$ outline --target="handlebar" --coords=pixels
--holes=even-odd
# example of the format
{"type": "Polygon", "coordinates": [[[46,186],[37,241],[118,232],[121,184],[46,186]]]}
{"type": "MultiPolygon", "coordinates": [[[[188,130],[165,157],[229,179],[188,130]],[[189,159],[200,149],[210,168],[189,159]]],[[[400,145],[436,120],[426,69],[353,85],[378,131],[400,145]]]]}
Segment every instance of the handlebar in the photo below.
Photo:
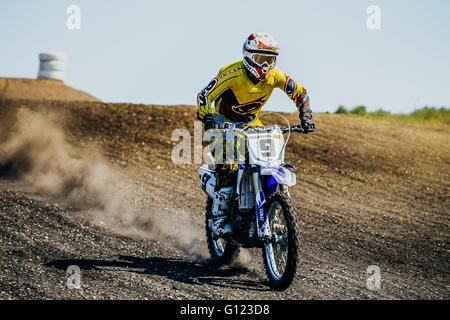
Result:
{"type": "MultiPolygon", "coordinates": [[[[293,124],[293,125],[286,127],[280,127],[281,132],[284,134],[288,132],[304,133],[308,133],[308,132],[304,130],[300,124],[293,124]]],[[[221,131],[232,129],[234,130],[238,129],[238,131],[246,131],[249,129],[253,129],[260,128],[262,127],[257,127],[247,126],[244,128],[240,129],[233,126],[229,126],[228,123],[223,125],[218,123],[216,123],[216,128],[214,129],[221,131]]]]}
{"type": "Polygon", "coordinates": [[[300,124],[295,124],[288,127],[284,127],[280,128],[283,134],[289,132],[306,133],[304,129],[302,128],[300,124]]]}

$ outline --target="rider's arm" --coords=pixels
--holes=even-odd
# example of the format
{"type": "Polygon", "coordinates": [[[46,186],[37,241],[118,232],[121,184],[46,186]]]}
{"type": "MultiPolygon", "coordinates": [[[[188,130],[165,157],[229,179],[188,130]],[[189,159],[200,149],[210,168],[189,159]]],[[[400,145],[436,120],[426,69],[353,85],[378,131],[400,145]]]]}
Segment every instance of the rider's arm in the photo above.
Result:
{"type": "Polygon", "coordinates": [[[236,64],[231,64],[221,69],[216,77],[211,80],[208,84],[197,96],[197,103],[198,107],[197,116],[199,120],[202,120],[205,115],[212,113],[211,105],[223,92],[230,88],[232,81],[228,81],[230,80],[238,75],[238,72],[242,72],[241,68],[236,67],[236,64]]]}
{"type": "Polygon", "coordinates": [[[275,86],[279,88],[285,92],[291,100],[295,103],[300,114],[300,118],[303,120],[311,120],[311,113],[309,97],[306,91],[307,90],[291,78],[282,72],[276,67],[272,72],[274,75],[274,81],[275,86]]]}

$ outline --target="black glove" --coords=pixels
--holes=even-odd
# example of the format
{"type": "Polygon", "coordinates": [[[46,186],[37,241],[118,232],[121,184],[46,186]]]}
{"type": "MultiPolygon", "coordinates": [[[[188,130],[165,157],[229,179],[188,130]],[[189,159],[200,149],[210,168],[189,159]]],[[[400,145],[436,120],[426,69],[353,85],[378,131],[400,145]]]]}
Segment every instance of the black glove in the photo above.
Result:
{"type": "Polygon", "coordinates": [[[202,123],[203,121],[205,131],[209,130],[210,129],[216,128],[216,123],[212,114],[206,114],[202,119],[202,123]]]}
{"type": "Polygon", "coordinates": [[[315,123],[310,119],[301,119],[301,125],[305,133],[314,132],[315,130],[315,123]]]}

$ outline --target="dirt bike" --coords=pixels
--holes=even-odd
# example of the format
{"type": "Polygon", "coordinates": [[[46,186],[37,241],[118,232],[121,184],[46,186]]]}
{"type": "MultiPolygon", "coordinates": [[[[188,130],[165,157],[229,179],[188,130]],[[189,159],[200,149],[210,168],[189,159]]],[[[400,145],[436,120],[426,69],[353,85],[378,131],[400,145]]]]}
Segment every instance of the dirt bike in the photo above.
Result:
{"type": "MultiPolygon", "coordinates": [[[[296,184],[295,169],[293,165],[284,163],[284,151],[289,138],[285,141],[283,134],[292,132],[305,133],[299,124],[286,127],[280,127],[276,125],[255,127],[228,123],[224,122],[219,129],[215,129],[215,134],[227,134],[231,133],[244,139],[248,151],[244,155],[238,150],[239,165],[234,193],[231,202],[229,216],[229,222],[233,231],[232,236],[225,238],[218,238],[213,232],[214,218],[212,214],[213,199],[215,195],[215,183],[214,168],[210,165],[204,165],[199,168],[199,176],[202,189],[208,196],[206,206],[206,232],[208,247],[212,261],[220,265],[229,264],[238,252],[240,247],[246,248],[257,247],[262,248],[264,264],[270,287],[275,290],[285,290],[291,283],[295,275],[298,261],[299,235],[296,214],[288,189],[296,184]]],[[[211,159],[214,165],[214,158],[210,155],[211,159]]]]}

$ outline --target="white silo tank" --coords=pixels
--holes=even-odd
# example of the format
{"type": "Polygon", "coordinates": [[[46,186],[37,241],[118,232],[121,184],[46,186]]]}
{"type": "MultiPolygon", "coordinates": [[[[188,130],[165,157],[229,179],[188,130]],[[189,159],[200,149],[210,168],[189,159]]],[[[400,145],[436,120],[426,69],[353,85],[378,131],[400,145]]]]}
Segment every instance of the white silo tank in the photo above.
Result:
{"type": "Polygon", "coordinates": [[[40,53],[39,56],[40,63],[38,75],[38,78],[53,79],[64,81],[66,79],[67,61],[67,57],[66,53],[62,52],[48,52],[46,53],[40,53]]]}

